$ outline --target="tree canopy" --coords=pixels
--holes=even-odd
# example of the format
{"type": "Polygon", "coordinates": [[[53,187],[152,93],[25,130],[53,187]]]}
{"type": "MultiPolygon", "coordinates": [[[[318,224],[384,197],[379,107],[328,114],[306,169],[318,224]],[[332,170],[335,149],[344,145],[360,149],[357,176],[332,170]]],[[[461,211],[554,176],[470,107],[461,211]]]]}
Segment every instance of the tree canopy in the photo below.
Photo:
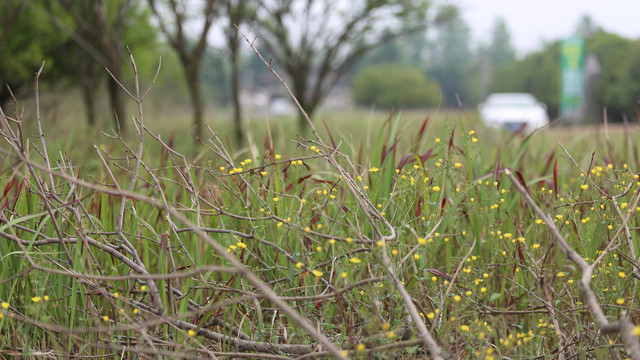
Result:
{"type": "MultiPolygon", "coordinates": [[[[451,17],[454,10],[448,6],[435,10],[429,1],[396,0],[382,1],[367,0],[344,2],[337,2],[328,0],[316,1],[304,1],[283,0],[279,1],[266,1],[256,14],[261,38],[273,56],[274,64],[284,71],[288,76],[289,85],[303,108],[311,115],[330,90],[358,59],[372,49],[388,40],[423,29],[429,24],[437,24],[451,17]]],[[[300,116],[299,123],[303,129],[306,125],[304,118],[300,116]]]]}
{"type": "Polygon", "coordinates": [[[491,41],[488,47],[488,54],[493,67],[498,68],[515,60],[515,50],[511,39],[511,35],[506,22],[503,18],[497,18],[493,27],[491,41]]]}
{"type": "MultiPolygon", "coordinates": [[[[207,103],[234,108],[235,136],[242,140],[240,91],[269,86],[269,71],[248,48],[236,30],[235,24],[256,35],[255,45],[284,77],[305,110],[312,115],[337,84],[351,81],[357,104],[375,103],[383,107],[394,107],[409,99],[408,106],[428,106],[437,98],[438,105],[458,107],[457,94],[465,106],[474,106],[486,93],[509,91],[530,92],[548,105],[551,116],[556,115],[559,101],[559,41],[551,41],[537,51],[517,59],[506,19],[497,18],[487,42],[479,43],[472,36],[469,26],[453,7],[427,0],[360,0],[348,2],[325,0],[262,0],[255,2],[236,0],[200,1],[196,7],[188,0],[103,0],[87,1],[65,0],[6,0],[0,11],[0,105],[4,105],[11,97],[7,86],[18,96],[28,93],[35,73],[43,62],[47,62],[41,81],[46,89],[47,83],[80,89],[89,123],[96,123],[95,103],[106,90],[110,102],[108,115],[118,114],[118,118],[126,117],[123,94],[104,69],[108,68],[115,76],[126,80],[130,71],[126,61],[127,46],[133,51],[139,67],[154,70],[158,57],[172,51],[172,56],[163,58],[164,65],[169,61],[178,66],[163,66],[159,83],[171,84],[172,99],[191,100],[195,123],[201,130],[207,103]],[[250,76],[255,77],[254,88],[245,87],[250,76]],[[216,35],[221,43],[211,44],[216,35]],[[441,90],[434,96],[436,83],[441,90]]],[[[587,15],[575,26],[575,35],[585,38],[587,51],[599,60],[602,72],[593,92],[593,108],[607,108],[613,121],[635,114],[636,98],[640,93],[640,85],[636,80],[640,73],[640,42],[607,32],[587,15]]]]}
{"type": "MultiPolygon", "coordinates": [[[[59,51],[60,48],[65,48],[69,39],[55,29],[39,11],[19,0],[9,0],[2,7],[0,17],[0,105],[5,104],[11,97],[8,87],[17,95],[29,85],[33,83],[34,75],[41,65],[43,61],[47,61],[46,75],[51,79],[58,79],[63,76],[68,69],[64,67],[64,59],[59,51]]],[[[45,1],[33,1],[36,5],[44,7],[45,1]]]]}
{"type": "Polygon", "coordinates": [[[438,29],[436,40],[432,43],[431,52],[429,58],[429,65],[428,72],[429,76],[438,82],[442,90],[444,97],[444,104],[450,106],[455,107],[457,104],[456,94],[465,102],[468,102],[471,90],[467,83],[470,75],[471,63],[473,57],[470,42],[470,30],[468,26],[460,16],[457,16],[438,29]]]}
{"type": "Polygon", "coordinates": [[[401,106],[426,108],[436,106],[441,99],[441,94],[437,84],[427,80],[424,74],[420,69],[391,64],[369,65],[361,69],[354,77],[353,97],[356,104],[367,105],[373,104],[381,108],[396,108],[401,106]]]}
{"type": "MultiPolygon", "coordinates": [[[[640,41],[627,39],[618,35],[599,30],[585,40],[587,53],[593,53],[600,63],[602,72],[596,86],[594,95],[595,107],[599,109],[607,108],[611,121],[621,121],[623,115],[632,116],[635,112],[636,98],[640,93],[640,84],[635,80],[640,73],[640,41]]],[[[539,99],[547,104],[552,116],[558,115],[560,78],[559,59],[559,40],[546,46],[543,50],[526,55],[523,59],[512,63],[496,73],[492,85],[492,91],[519,91],[532,93],[539,99]]]]}

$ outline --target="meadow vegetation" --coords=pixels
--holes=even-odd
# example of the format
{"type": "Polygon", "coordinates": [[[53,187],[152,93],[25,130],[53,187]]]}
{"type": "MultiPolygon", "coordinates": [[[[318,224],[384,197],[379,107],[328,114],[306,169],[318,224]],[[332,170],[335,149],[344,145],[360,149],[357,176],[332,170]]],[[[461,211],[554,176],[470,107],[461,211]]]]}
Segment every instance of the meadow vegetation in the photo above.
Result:
{"type": "Polygon", "coordinates": [[[186,131],[159,135],[150,129],[161,120],[145,116],[144,93],[135,83],[128,95],[138,106],[128,125],[134,135],[104,134],[88,148],[65,127],[49,127],[40,117],[36,101],[32,120],[19,111],[0,113],[3,140],[0,184],[0,356],[33,358],[74,356],[197,358],[311,359],[316,358],[539,358],[640,358],[638,279],[640,162],[635,127],[548,128],[531,134],[501,132],[484,128],[473,114],[431,111],[394,112],[381,118],[378,113],[318,114],[313,133],[296,135],[290,129],[297,119],[256,121],[247,129],[247,147],[235,148],[223,130],[208,128],[196,154],[182,148],[186,131]]]}

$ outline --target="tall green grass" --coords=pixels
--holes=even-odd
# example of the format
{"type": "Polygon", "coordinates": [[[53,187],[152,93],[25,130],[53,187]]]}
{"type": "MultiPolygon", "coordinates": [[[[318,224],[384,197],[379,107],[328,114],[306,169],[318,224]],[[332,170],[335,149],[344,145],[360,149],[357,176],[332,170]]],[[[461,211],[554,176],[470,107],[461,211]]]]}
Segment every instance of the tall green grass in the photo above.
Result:
{"type": "MultiPolygon", "coordinates": [[[[320,133],[358,188],[397,232],[396,240],[379,247],[375,222],[327,159],[328,153],[314,140],[294,136],[286,122],[253,123],[243,148],[232,148],[222,131],[189,159],[187,166],[173,148],[184,147],[184,131],[168,138],[166,147],[147,136],[140,175],[132,192],[141,197],[126,196],[123,229],[118,229],[119,204],[123,197],[114,184],[128,184],[135,160],[121,141],[137,146],[133,140],[101,138],[98,150],[86,151],[67,162],[62,142],[49,141],[49,153],[53,155],[55,197],[37,193],[37,182],[48,179],[46,167],[35,167],[35,177],[15,151],[5,146],[0,179],[0,300],[9,306],[0,311],[0,349],[31,358],[39,351],[55,355],[129,357],[149,354],[167,357],[233,356],[233,352],[275,353],[287,359],[304,350],[287,350],[283,345],[313,345],[317,341],[262,295],[243,273],[195,270],[210,266],[232,267],[228,260],[194,231],[151,198],[167,204],[205,231],[335,344],[355,358],[423,358],[427,350],[420,344],[404,303],[391,281],[381,253],[386,251],[431,333],[452,358],[557,358],[559,351],[568,356],[625,357],[621,338],[599,333],[582,301],[577,285],[579,274],[558,249],[544,224],[540,224],[504,174],[505,168],[514,172],[540,206],[554,217],[564,237],[590,262],[599,255],[609,241],[617,242],[595,271],[593,285],[610,318],[624,313],[639,323],[637,278],[633,277],[639,243],[636,232],[639,208],[633,206],[638,183],[637,147],[621,129],[610,129],[607,139],[599,129],[552,128],[526,136],[483,128],[473,117],[451,114],[398,112],[383,116],[326,114],[320,133]],[[612,236],[624,225],[611,196],[623,214],[630,211],[629,238],[612,236]],[[269,350],[246,349],[229,339],[271,344],[269,350]],[[151,288],[155,284],[164,313],[158,315],[151,288]],[[131,262],[144,267],[153,278],[138,277],[131,262]],[[229,337],[220,342],[212,333],[229,337]],[[116,233],[120,230],[132,248],[116,233]]],[[[30,161],[44,165],[36,150],[29,149],[30,161]]],[[[47,139],[57,139],[56,129],[46,129],[47,139]]]]}

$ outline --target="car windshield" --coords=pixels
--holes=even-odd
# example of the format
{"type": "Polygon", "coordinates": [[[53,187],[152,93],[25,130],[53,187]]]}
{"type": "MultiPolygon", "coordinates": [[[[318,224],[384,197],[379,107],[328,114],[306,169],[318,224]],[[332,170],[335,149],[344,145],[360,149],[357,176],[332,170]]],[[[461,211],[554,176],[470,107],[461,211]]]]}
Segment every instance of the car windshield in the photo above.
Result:
{"type": "Polygon", "coordinates": [[[536,99],[532,96],[528,94],[496,94],[488,97],[486,103],[491,106],[500,106],[523,107],[528,107],[537,105],[536,99]]]}

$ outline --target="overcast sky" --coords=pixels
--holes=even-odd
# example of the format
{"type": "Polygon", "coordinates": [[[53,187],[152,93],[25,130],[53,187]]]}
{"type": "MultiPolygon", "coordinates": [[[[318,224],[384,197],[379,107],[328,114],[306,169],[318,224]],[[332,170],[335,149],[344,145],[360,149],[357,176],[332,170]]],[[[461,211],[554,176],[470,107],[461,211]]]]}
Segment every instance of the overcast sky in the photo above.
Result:
{"type": "Polygon", "coordinates": [[[596,23],[606,30],[629,38],[636,39],[640,38],[640,0],[456,0],[459,6],[463,16],[470,27],[475,41],[487,42],[490,37],[491,31],[495,18],[504,17],[511,31],[513,43],[520,56],[532,51],[540,49],[544,42],[563,38],[572,34],[582,15],[590,15],[596,23]]]}

